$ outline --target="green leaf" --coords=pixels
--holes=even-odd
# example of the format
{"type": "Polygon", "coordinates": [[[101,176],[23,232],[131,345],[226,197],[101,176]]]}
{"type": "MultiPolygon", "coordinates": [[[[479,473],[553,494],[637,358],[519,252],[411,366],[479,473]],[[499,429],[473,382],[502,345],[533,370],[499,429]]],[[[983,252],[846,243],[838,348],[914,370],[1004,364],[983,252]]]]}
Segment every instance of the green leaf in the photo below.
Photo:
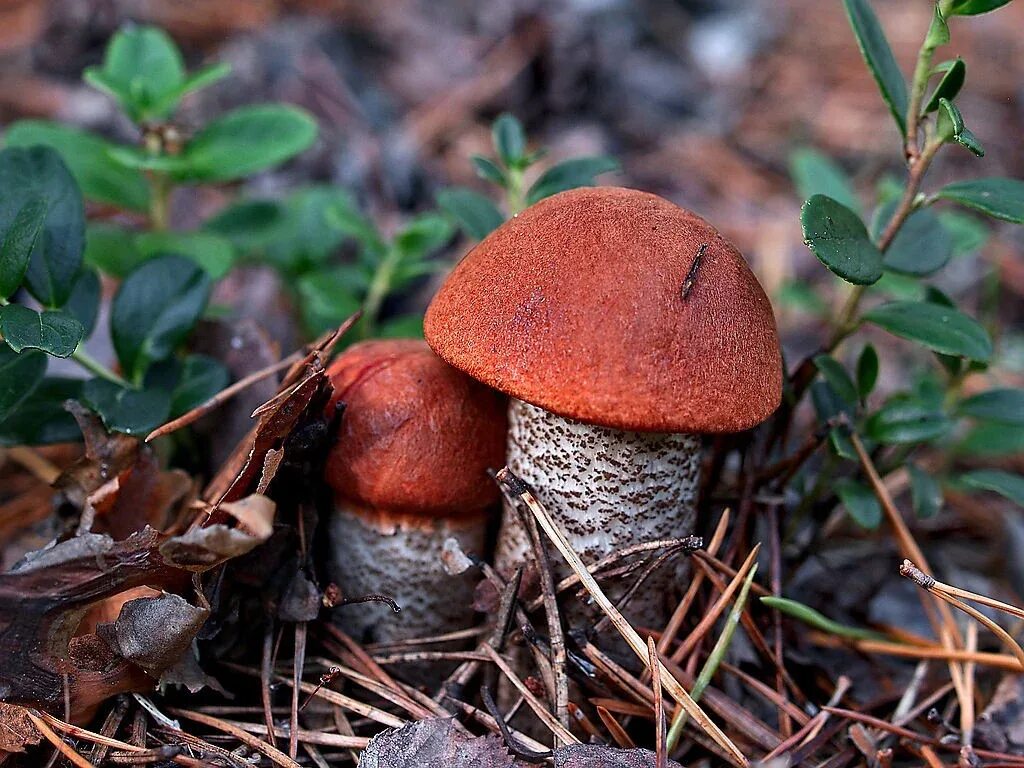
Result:
{"type": "Polygon", "coordinates": [[[937,133],[939,137],[946,141],[954,140],[964,129],[964,124],[962,116],[958,108],[950,101],[944,98],[940,98],[937,120],[937,133]]]}
{"type": "Polygon", "coordinates": [[[9,418],[32,393],[44,376],[48,361],[45,353],[35,350],[17,353],[5,345],[0,344],[0,423],[9,418]]]}
{"type": "MultiPolygon", "coordinates": [[[[885,268],[902,274],[916,276],[927,276],[941,269],[952,258],[953,248],[953,241],[947,230],[942,225],[937,214],[926,208],[915,211],[907,218],[884,253],[883,263],[885,268]]],[[[895,210],[895,203],[883,207],[879,215],[887,224],[895,210]]]]}
{"type": "Polygon", "coordinates": [[[188,142],[171,171],[178,180],[208,182],[240,179],[284,162],[311,146],[317,135],[316,121],[307,113],[295,107],[276,104],[267,104],[239,108],[211,122],[188,142]]]}
{"type": "Polygon", "coordinates": [[[394,246],[400,253],[403,261],[416,260],[423,258],[446,244],[452,237],[453,229],[449,220],[442,216],[435,214],[423,214],[416,217],[402,228],[396,235],[394,239],[394,246]]]}
{"type": "Polygon", "coordinates": [[[961,476],[960,481],[968,486],[976,489],[996,492],[1020,506],[1024,506],[1024,476],[1004,471],[991,469],[983,469],[969,472],[961,476]]]}
{"type": "Polygon", "coordinates": [[[790,175],[801,199],[806,200],[815,195],[825,195],[855,212],[860,212],[860,202],[846,173],[831,158],[812,148],[806,147],[795,150],[790,154],[789,161],[790,175]]]}
{"type": "Polygon", "coordinates": [[[939,4],[937,2],[933,8],[933,16],[926,37],[924,45],[928,50],[933,51],[937,48],[950,42],[950,32],[947,24],[939,4]]]}
{"type": "Polygon", "coordinates": [[[317,336],[338,325],[361,307],[362,301],[354,287],[349,272],[336,269],[323,269],[307,273],[300,277],[296,286],[299,296],[299,305],[306,329],[313,336],[317,336]]]}
{"type": "Polygon", "coordinates": [[[43,229],[47,213],[47,200],[40,196],[28,197],[14,215],[0,237],[0,299],[7,299],[19,288],[25,276],[32,252],[43,229]]]}
{"type": "Polygon", "coordinates": [[[492,128],[492,138],[495,149],[499,157],[508,168],[521,168],[523,164],[526,142],[525,134],[521,123],[515,117],[508,113],[503,113],[494,122],[492,128]]]}
{"type": "Polygon", "coordinates": [[[224,63],[218,63],[206,67],[186,77],[184,82],[178,91],[179,97],[208,87],[228,76],[231,72],[231,65],[224,63]]]}
{"type": "Polygon", "coordinates": [[[154,231],[141,233],[135,238],[135,246],[145,260],[160,255],[179,255],[188,258],[206,271],[212,279],[216,280],[224,276],[233,265],[235,256],[234,249],[229,240],[211,233],[197,232],[185,232],[154,231]]]}
{"type": "Polygon", "coordinates": [[[1024,224],[1024,181],[1006,178],[992,177],[954,183],[943,188],[936,194],[940,198],[947,199],[995,218],[1019,224],[1024,224]]]}
{"type": "Polygon", "coordinates": [[[95,270],[84,266],[74,286],[71,295],[62,310],[75,318],[83,326],[83,337],[90,336],[95,326],[99,310],[102,289],[99,277],[95,270]]]}
{"type": "Polygon", "coordinates": [[[1024,426],[1024,389],[999,388],[989,390],[962,400],[957,407],[957,412],[961,415],[977,419],[1015,425],[1024,426]]]}
{"type": "Polygon", "coordinates": [[[1008,4],[1011,0],[952,0],[944,3],[944,10],[947,16],[959,15],[963,16],[976,15],[990,12],[995,10],[1008,4]]]}
{"type": "Polygon", "coordinates": [[[956,447],[956,452],[961,455],[972,457],[985,456],[1010,456],[1024,452],[1024,430],[1017,425],[988,421],[982,421],[975,426],[956,447]]]}
{"type": "Polygon", "coordinates": [[[835,482],[836,492],[851,518],[860,526],[867,529],[874,529],[878,527],[882,518],[882,509],[874,493],[865,485],[850,478],[842,478],[835,482]]]}
{"type": "Polygon", "coordinates": [[[83,195],[88,199],[141,213],[148,210],[150,199],[149,188],[143,175],[135,169],[128,169],[112,160],[109,153],[116,145],[88,132],[61,124],[47,121],[26,120],[13,123],[5,133],[7,146],[24,147],[35,145],[48,145],[58,152],[77,182],[83,195]]]}
{"type": "Polygon", "coordinates": [[[825,379],[840,398],[851,406],[855,406],[858,401],[858,391],[853,381],[843,366],[829,355],[822,354],[814,357],[814,363],[825,379]]]}
{"type": "Polygon", "coordinates": [[[989,227],[975,216],[957,211],[943,211],[938,215],[943,226],[951,236],[953,256],[954,258],[972,255],[981,250],[987,243],[990,236],[989,227]]]}
{"type": "Polygon", "coordinates": [[[326,217],[328,223],[344,238],[352,238],[362,247],[365,253],[375,263],[387,250],[387,246],[373,222],[359,210],[354,201],[350,198],[345,202],[339,200],[328,209],[326,217]]]}
{"type": "Polygon", "coordinates": [[[878,640],[887,639],[884,635],[865,629],[843,625],[828,618],[816,610],[797,601],[786,598],[770,596],[763,596],[758,599],[762,604],[799,620],[814,628],[826,633],[851,639],[868,640],[878,640]]]}
{"type": "Polygon", "coordinates": [[[471,159],[477,174],[481,178],[503,188],[507,186],[508,182],[508,178],[504,170],[491,160],[479,155],[474,155],[471,159]]]}
{"type": "Polygon", "coordinates": [[[915,513],[919,518],[931,518],[940,511],[943,501],[943,494],[939,483],[929,474],[914,464],[910,462],[907,467],[911,485],[912,502],[915,513]]]}
{"type": "Polygon", "coordinates": [[[226,238],[241,252],[258,251],[265,249],[281,237],[287,213],[284,205],[278,201],[262,200],[242,200],[230,204],[203,224],[204,229],[226,238]]]}
{"type": "Polygon", "coordinates": [[[940,99],[946,99],[952,101],[960,91],[966,79],[966,64],[960,57],[949,63],[942,77],[922,111],[923,115],[937,110],[940,105],[940,99]]]}
{"type": "Polygon", "coordinates": [[[47,377],[17,406],[16,410],[0,421],[0,445],[41,445],[80,441],[82,436],[78,424],[64,406],[67,400],[80,398],[83,380],[60,377],[47,377]]]}
{"type": "Polygon", "coordinates": [[[20,352],[24,349],[39,349],[59,358],[65,358],[73,354],[84,335],[84,327],[74,316],[62,311],[45,311],[41,313],[19,304],[10,304],[0,308],[0,330],[6,343],[16,352],[20,352]]]}
{"type": "Polygon", "coordinates": [[[882,275],[883,255],[871,241],[865,226],[855,212],[831,198],[821,195],[814,195],[804,205],[801,212],[801,220],[805,243],[820,261],[831,271],[848,282],[860,285],[868,285],[877,281],[882,275]]]}
{"type": "Polygon", "coordinates": [[[125,388],[103,379],[92,379],[85,383],[82,390],[82,397],[85,403],[99,415],[108,430],[143,436],[168,420],[170,414],[171,394],[165,390],[156,388],[141,390],[125,388]]]}
{"type": "Polygon", "coordinates": [[[880,366],[878,354],[872,344],[866,344],[858,358],[856,371],[857,381],[857,389],[862,400],[867,398],[869,394],[873,391],[878,379],[880,366]]]}
{"type": "Polygon", "coordinates": [[[905,131],[905,122],[904,117],[907,111],[908,97],[906,83],[875,13],[867,0],[844,0],[844,6],[861,52],[874,79],[900,130],[901,136],[905,131]]]}
{"type": "Polygon", "coordinates": [[[579,187],[595,185],[597,175],[620,170],[620,165],[616,159],[605,156],[584,156],[570,159],[555,165],[544,172],[530,188],[526,196],[527,205],[531,205],[557,193],[579,187]]]}
{"type": "Polygon", "coordinates": [[[139,383],[150,363],[166,358],[182,342],[201,315],[208,299],[211,283],[207,274],[189,260],[175,256],[163,256],[144,263],[125,279],[113,300],[111,310],[111,334],[115,350],[125,376],[130,381],[139,383]]]}
{"type": "Polygon", "coordinates": [[[504,217],[491,200],[476,192],[462,186],[441,190],[437,195],[436,200],[439,207],[456,221],[468,237],[479,242],[504,222],[504,217]]]}
{"type": "Polygon", "coordinates": [[[988,361],[992,353],[992,344],[985,329],[976,321],[954,309],[929,302],[900,301],[888,303],[872,309],[864,314],[864,320],[873,323],[897,336],[920,343],[932,350],[943,354],[961,356],[980,361],[988,361]]]}
{"type": "Polygon", "coordinates": [[[43,146],[27,148],[9,148],[0,152],[0,223],[0,232],[7,232],[29,201],[45,199],[47,208],[43,229],[35,240],[25,277],[27,288],[45,307],[60,307],[66,301],[80,269],[84,244],[85,217],[81,197],[75,181],[55,150],[43,146]]]}
{"type": "Polygon", "coordinates": [[[983,157],[985,154],[985,150],[979,139],[967,128],[963,128],[963,130],[954,137],[955,142],[966,148],[973,154],[978,157],[983,157]]]}
{"type": "Polygon", "coordinates": [[[205,355],[193,354],[185,358],[178,382],[173,391],[170,408],[171,416],[177,416],[183,414],[204,403],[224,389],[230,383],[230,373],[219,361],[205,355]]]}
{"type": "Polygon", "coordinates": [[[105,274],[118,278],[123,278],[145,261],[145,257],[140,253],[135,244],[134,234],[116,225],[102,222],[93,222],[88,225],[86,231],[86,244],[84,258],[85,264],[94,267],[105,274]]]}
{"type": "Polygon", "coordinates": [[[943,413],[929,404],[909,395],[895,395],[880,409],[868,418],[865,425],[866,434],[872,439],[885,444],[904,444],[930,441],[943,436],[950,430],[952,423],[943,413]]]}
{"type": "Polygon", "coordinates": [[[106,50],[102,66],[88,68],[84,75],[86,82],[114,97],[134,122],[167,118],[176,106],[185,80],[185,70],[181,53],[168,35],[157,27],[125,27],[115,34],[106,50]]]}
{"type": "Polygon", "coordinates": [[[382,338],[408,338],[419,339],[423,338],[423,316],[419,314],[413,314],[391,318],[380,325],[377,335],[382,338]]]}

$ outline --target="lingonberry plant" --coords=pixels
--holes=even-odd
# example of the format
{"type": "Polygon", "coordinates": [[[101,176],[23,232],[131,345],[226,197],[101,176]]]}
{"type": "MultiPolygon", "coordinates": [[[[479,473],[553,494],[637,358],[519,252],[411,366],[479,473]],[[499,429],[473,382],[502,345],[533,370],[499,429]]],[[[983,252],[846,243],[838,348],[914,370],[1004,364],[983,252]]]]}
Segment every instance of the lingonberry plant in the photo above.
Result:
{"type": "Polygon", "coordinates": [[[937,2],[908,87],[879,22],[867,0],[843,0],[860,49],[899,130],[907,170],[904,182],[883,178],[869,220],[848,178],[838,166],[812,149],[795,153],[791,166],[797,189],[806,197],[801,218],[806,245],[827,268],[851,286],[821,350],[796,367],[774,437],[783,439],[797,404],[808,392],[833,449],[820,470],[796,475],[802,510],[834,492],[852,517],[864,527],[878,526],[883,510],[863,477],[857,444],[877,460],[882,475],[906,466],[915,510],[921,517],[935,514],[942,502],[942,484],[995,491],[1024,505],[1024,478],[1000,470],[984,469],[950,477],[955,457],[964,447],[984,441],[1016,445],[1024,419],[1024,390],[997,387],[965,396],[961,388],[968,376],[999,362],[1000,350],[985,327],[930,281],[952,259],[976,253],[988,237],[987,227],[977,218],[946,207],[947,203],[999,220],[1024,225],[1024,182],[1006,178],[976,178],[929,190],[925,178],[937,156],[949,148],[985,155],[980,141],[967,127],[955,100],[966,81],[966,63],[960,58],[935,63],[938,52],[950,42],[953,19],[996,10],[1009,0],[943,0],[937,2]],[[879,377],[879,354],[858,332],[866,326],[876,326],[931,353],[935,364],[919,370],[912,387],[888,395],[880,404],[872,395],[879,377]],[[929,469],[911,460],[931,446],[929,469]]]}
{"type": "Polygon", "coordinates": [[[309,146],[317,136],[314,120],[296,108],[276,104],[244,107],[219,117],[191,134],[174,120],[181,98],[228,75],[228,67],[219,64],[188,75],[180,51],[164,32],[149,27],[129,27],[113,36],[101,66],[85,71],[86,82],[110,95],[138,128],[138,145],[119,145],[82,130],[53,122],[23,121],[11,125],[4,135],[6,147],[0,155],[0,330],[6,343],[0,348],[0,367],[4,372],[0,408],[0,443],[42,443],[77,438],[77,428],[61,407],[66,398],[81,399],[100,414],[109,429],[140,434],[205,400],[228,382],[226,369],[207,356],[179,354],[180,346],[205,310],[213,280],[225,275],[236,257],[231,241],[207,231],[171,231],[169,200],[175,186],[235,181],[285,161],[309,146]],[[94,331],[100,299],[99,272],[121,281],[110,307],[110,332],[120,371],[111,371],[84,351],[83,341],[94,331]],[[95,377],[89,380],[45,376],[48,356],[72,358],[95,377]],[[109,223],[111,212],[125,212],[135,227],[109,223]],[[86,223],[85,197],[97,220],[86,223]]]}

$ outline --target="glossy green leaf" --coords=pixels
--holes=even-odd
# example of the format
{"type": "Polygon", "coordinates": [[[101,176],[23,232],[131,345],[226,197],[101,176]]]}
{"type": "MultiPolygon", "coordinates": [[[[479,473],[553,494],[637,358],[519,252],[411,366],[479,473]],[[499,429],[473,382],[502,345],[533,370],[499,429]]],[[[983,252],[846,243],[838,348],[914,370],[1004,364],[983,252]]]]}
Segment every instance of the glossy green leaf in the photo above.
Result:
{"type": "Polygon", "coordinates": [[[503,188],[507,186],[508,182],[508,178],[504,170],[493,161],[483,156],[475,155],[471,159],[478,176],[483,179],[503,188]]]}
{"type": "Polygon", "coordinates": [[[241,252],[258,252],[268,247],[281,238],[288,213],[283,202],[267,200],[240,200],[232,203],[203,224],[204,229],[226,238],[241,252]]]}
{"type": "Polygon", "coordinates": [[[987,361],[992,355],[992,344],[986,331],[978,322],[954,309],[929,302],[916,302],[909,301],[888,303],[874,308],[864,314],[864,319],[897,336],[920,343],[932,350],[943,354],[961,356],[980,361],[987,361]]]}
{"type": "Polygon", "coordinates": [[[145,257],[136,247],[134,234],[116,225],[103,222],[92,222],[87,226],[84,258],[85,264],[93,267],[105,274],[118,278],[123,278],[145,261],[145,257]]]}
{"type": "Polygon", "coordinates": [[[865,399],[873,391],[878,379],[880,366],[878,354],[872,344],[866,344],[858,358],[856,371],[857,389],[861,399],[865,399]]]}
{"type": "Polygon", "coordinates": [[[28,290],[46,307],[60,307],[66,301],[80,269],[84,247],[85,219],[81,196],[74,179],[54,149],[40,146],[28,148],[8,148],[0,153],[0,232],[7,232],[29,201],[46,200],[46,213],[42,231],[36,237],[24,279],[28,290]]]}
{"type": "MultiPolygon", "coordinates": [[[[946,265],[953,253],[953,241],[948,231],[944,228],[935,212],[926,208],[915,211],[907,218],[884,253],[883,261],[885,268],[902,274],[916,276],[926,276],[934,273],[946,265]]],[[[880,214],[887,223],[895,209],[895,205],[885,206],[880,214]]]]}
{"type": "Polygon", "coordinates": [[[17,353],[4,344],[0,344],[0,424],[14,413],[37,386],[44,376],[48,361],[45,353],[35,350],[17,353]]]}
{"type": "Polygon", "coordinates": [[[934,516],[940,510],[943,503],[943,494],[939,483],[929,474],[913,463],[908,463],[907,468],[911,486],[911,492],[913,508],[917,517],[926,519],[934,516]]]}
{"type": "Polygon", "coordinates": [[[84,75],[86,82],[111,95],[135,122],[166,118],[175,107],[185,81],[185,69],[181,53],[168,35],[158,28],[145,26],[123,28],[116,33],[107,47],[102,66],[88,68],[84,75]]]}
{"type": "Polygon", "coordinates": [[[72,315],[62,311],[47,311],[39,312],[16,303],[0,307],[0,331],[6,343],[17,353],[25,349],[39,349],[56,357],[63,358],[69,357],[74,352],[84,335],[84,329],[81,323],[72,315]]]}
{"type": "Polygon", "coordinates": [[[882,275],[883,255],[871,241],[865,226],[855,212],[831,198],[821,195],[814,195],[804,205],[801,212],[801,220],[805,243],[820,261],[831,271],[848,282],[860,285],[868,285],[877,281],[882,275]]]}
{"type": "Polygon", "coordinates": [[[17,408],[5,418],[0,420],[0,445],[45,445],[57,443],[80,441],[82,437],[80,429],[74,418],[64,407],[66,400],[80,399],[83,380],[60,377],[48,377],[42,379],[32,392],[18,404],[17,408]]]}
{"type": "Polygon", "coordinates": [[[504,222],[504,216],[491,200],[472,190],[462,187],[454,187],[439,191],[436,199],[439,207],[456,221],[468,237],[479,242],[504,222]]]}
{"type": "Polygon", "coordinates": [[[4,135],[8,146],[26,147],[34,145],[48,145],[58,152],[77,182],[83,195],[88,199],[130,210],[143,212],[148,210],[150,198],[149,188],[143,175],[138,170],[126,168],[112,159],[109,154],[115,145],[91,133],[58,123],[46,121],[24,120],[12,124],[4,135]]]}
{"type": "Polygon", "coordinates": [[[986,391],[962,400],[957,407],[958,414],[972,418],[1009,424],[1024,426],[1024,389],[999,388],[986,391]]]}
{"type": "Polygon", "coordinates": [[[82,400],[99,415],[108,430],[134,435],[144,436],[168,420],[170,415],[171,393],[160,388],[150,388],[139,390],[121,387],[104,379],[92,379],[85,383],[82,390],[82,400]]]}
{"type": "Polygon", "coordinates": [[[71,294],[62,310],[76,319],[83,327],[84,337],[90,336],[95,326],[100,304],[102,288],[99,277],[96,271],[88,267],[84,267],[76,281],[71,294]]]}
{"type": "Polygon", "coordinates": [[[801,199],[807,200],[815,195],[823,195],[832,199],[859,214],[861,207],[860,202],[846,173],[831,158],[812,148],[806,147],[798,149],[791,153],[789,160],[790,175],[801,199]]]}
{"type": "Polygon", "coordinates": [[[504,113],[495,120],[492,127],[492,138],[495,149],[500,159],[508,167],[522,168],[526,147],[526,138],[521,122],[510,114],[504,113]]]}
{"type": "Polygon", "coordinates": [[[960,91],[966,79],[966,65],[962,59],[958,58],[948,64],[941,79],[923,109],[922,114],[926,114],[938,110],[941,98],[952,101],[960,91]]]}
{"type": "Polygon", "coordinates": [[[360,308],[362,300],[352,281],[350,271],[329,268],[313,271],[305,274],[298,279],[296,286],[299,296],[299,306],[306,329],[312,336],[316,336],[336,327],[360,308]]]}
{"type": "Polygon", "coordinates": [[[868,0],[844,0],[845,9],[861,52],[874,79],[900,130],[901,136],[905,131],[905,115],[907,111],[908,96],[906,82],[893,54],[884,32],[868,0]]]}
{"type": "Polygon", "coordinates": [[[1024,430],[1017,425],[999,422],[983,421],[970,430],[963,440],[957,444],[955,449],[958,454],[971,457],[988,456],[1010,456],[1024,452],[1024,430]]]}
{"type": "Polygon", "coordinates": [[[933,7],[933,16],[926,36],[924,45],[928,50],[933,51],[937,48],[950,42],[950,32],[948,26],[938,2],[933,7]]]}
{"type": "Polygon", "coordinates": [[[842,478],[835,482],[835,489],[844,507],[853,520],[863,528],[872,529],[877,528],[881,522],[882,516],[882,509],[875,495],[869,487],[851,478],[842,478]]]}
{"type": "Polygon", "coordinates": [[[840,398],[848,404],[855,406],[859,398],[857,387],[844,367],[831,356],[822,354],[814,357],[814,363],[825,379],[840,398]]]}
{"type": "Polygon", "coordinates": [[[218,361],[205,355],[193,354],[185,358],[177,384],[173,390],[170,408],[172,416],[181,415],[206,402],[226,387],[230,381],[229,371],[218,361]]]}
{"type": "Polygon", "coordinates": [[[1013,179],[993,177],[953,183],[940,190],[936,196],[947,199],[995,218],[1019,224],[1024,224],[1024,181],[1013,179]]]}
{"type": "Polygon", "coordinates": [[[939,410],[930,405],[910,396],[899,395],[893,397],[880,409],[869,417],[865,424],[866,434],[872,439],[885,444],[905,444],[931,441],[947,434],[953,423],[939,410]]]}
{"type": "Polygon", "coordinates": [[[959,110],[954,103],[942,97],[939,101],[939,107],[936,126],[937,133],[939,137],[946,141],[952,140],[964,130],[964,124],[962,116],[959,110]]]}
{"type": "Polygon", "coordinates": [[[111,337],[125,377],[131,382],[140,382],[147,368],[152,362],[166,358],[182,342],[203,312],[209,295],[211,284],[209,276],[192,262],[178,256],[162,256],[146,262],[125,279],[113,300],[111,310],[111,337]]]}
{"type": "Polygon", "coordinates": [[[955,136],[955,142],[961,145],[977,157],[984,157],[985,150],[979,139],[969,129],[965,128],[955,136]]]}
{"type": "Polygon", "coordinates": [[[135,246],[144,259],[170,254],[183,256],[194,262],[208,273],[211,278],[215,280],[224,276],[232,267],[235,257],[234,249],[230,241],[216,234],[201,232],[184,232],[153,231],[141,233],[135,237],[135,246]]]}
{"type": "Polygon", "coordinates": [[[942,4],[947,16],[959,15],[963,16],[976,15],[991,12],[1006,5],[1012,0],[948,0],[942,4]]]}
{"type": "Polygon", "coordinates": [[[47,200],[39,195],[27,198],[18,210],[14,211],[7,226],[0,233],[0,299],[8,298],[19,288],[26,274],[32,253],[43,229],[47,214],[47,200]]]}
{"type": "Polygon", "coordinates": [[[954,210],[946,210],[939,214],[940,221],[951,237],[953,256],[955,258],[973,255],[985,247],[990,236],[990,229],[983,221],[973,215],[954,210]]]}
{"type": "Polygon", "coordinates": [[[267,104],[239,108],[211,122],[190,140],[169,170],[179,180],[197,182],[229,181],[242,178],[278,165],[307,149],[316,140],[317,130],[316,122],[308,113],[295,107],[277,104],[267,104]]]}
{"type": "Polygon", "coordinates": [[[339,200],[327,210],[327,221],[342,238],[351,238],[363,248],[363,255],[375,264],[387,252],[387,245],[373,221],[359,210],[353,199],[344,204],[339,200]]]}
{"type": "Polygon", "coordinates": [[[447,218],[436,214],[423,214],[414,218],[408,223],[395,235],[394,246],[400,253],[403,261],[416,260],[424,258],[444,245],[451,239],[453,232],[453,227],[447,218]]]}
{"type": "Polygon", "coordinates": [[[532,205],[545,198],[566,190],[586,186],[593,186],[596,182],[596,177],[602,174],[620,170],[619,162],[613,158],[605,156],[584,156],[570,159],[557,164],[545,171],[530,188],[526,196],[527,205],[532,205]]]}
{"type": "Polygon", "coordinates": [[[1004,471],[991,469],[984,469],[968,472],[960,478],[961,482],[970,487],[982,490],[993,491],[1012,501],[1017,505],[1024,506],[1024,476],[1004,471]]]}

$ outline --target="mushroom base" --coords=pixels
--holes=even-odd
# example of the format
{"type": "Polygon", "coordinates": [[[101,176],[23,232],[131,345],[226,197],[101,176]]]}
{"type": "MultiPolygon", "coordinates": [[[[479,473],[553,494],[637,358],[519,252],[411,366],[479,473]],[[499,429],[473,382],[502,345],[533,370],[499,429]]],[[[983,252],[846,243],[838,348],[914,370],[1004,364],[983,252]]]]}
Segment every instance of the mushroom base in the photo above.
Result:
{"type": "Polygon", "coordinates": [[[330,578],[341,588],[343,596],[350,599],[372,594],[382,594],[395,600],[403,609],[397,614],[384,602],[368,602],[336,607],[332,613],[332,621],[357,640],[368,643],[384,643],[439,634],[469,627],[474,620],[473,597],[475,581],[470,574],[450,575],[443,566],[444,543],[453,537],[467,553],[482,554],[485,544],[487,520],[484,513],[452,520],[440,520],[401,516],[360,509],[337,502],[329,523],[330,553],[328,566],[330,578]]]}
{"type": "MultiPolygon", "coordinates": [[[[628,432],[571,421],[515,399],[510,402],[507,461],[511,470],[532,486],[540,499],[585,563],[592,563],[612,553],[643,542],[686,536],[693,533],[700,472],[701,442],[698,435],[628,432]]],[[[632,597],[624,613],[632,623],[661,629],[674,607],[674,588],[685,572],[685,563],[669,563],[656,570],[632,597]]],[[[528,539],[516,511],[506,501],[496,556],[498,571],[508,574],[527,558],[528,539]]],[[[606,588],[612,600],[621,595],[633,580],[627,577],[606,588]]],[[[566,576],[570,570],[557,558],[553,558],[556,579],[566,576]]]]}

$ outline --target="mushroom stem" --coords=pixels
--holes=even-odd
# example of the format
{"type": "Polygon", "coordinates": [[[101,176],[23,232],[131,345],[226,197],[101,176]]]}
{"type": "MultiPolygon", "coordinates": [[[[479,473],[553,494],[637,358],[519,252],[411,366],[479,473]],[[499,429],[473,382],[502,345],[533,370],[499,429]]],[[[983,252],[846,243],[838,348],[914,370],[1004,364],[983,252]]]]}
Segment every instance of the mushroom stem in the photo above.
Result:
{"type": "Polygon", "coordinates": [[[485,543],[487,519],[483,513],[460,517],[432,518],[368,510],[343,502],[336,502],[329,526],[330,546],[329,576],[342,588],[344,600],[355,600],[375,593],[393,599],[402,609],[397,615],[387,603],[378,601],[340,606],[334,610],[333,620],[350,635],[364,642],[383,643],[437,634],[472,625],[474,580],[471,573],[452,575],[445,568],[445,542],[452,537],[467,553],[482,553],[485,543]]]}
{"type": "MultiPolygon", "coordinates": [[[[593,562],[611,553],[642,542],[689,535],[694,530],[702,445],[698,435],[623,431],[569,420],[514,398],[510,401],[507,460],[510,470],[530,484],[585,562],[593,562]]],[[[660,628],[668,618],[673,584],[679,578],[681,567],[668,565],[655,572],[631,600],[624,613],[631,622],[660,628]]],[[[508,573],[523,561],[529,543],[516,514],[506,503],[495,559],[499,570],[508,573]]],[[[626,579],[618,594],[629,586],[626,579]]],[[[568,574],[562,568],[556,577],[568,574]]]]}

